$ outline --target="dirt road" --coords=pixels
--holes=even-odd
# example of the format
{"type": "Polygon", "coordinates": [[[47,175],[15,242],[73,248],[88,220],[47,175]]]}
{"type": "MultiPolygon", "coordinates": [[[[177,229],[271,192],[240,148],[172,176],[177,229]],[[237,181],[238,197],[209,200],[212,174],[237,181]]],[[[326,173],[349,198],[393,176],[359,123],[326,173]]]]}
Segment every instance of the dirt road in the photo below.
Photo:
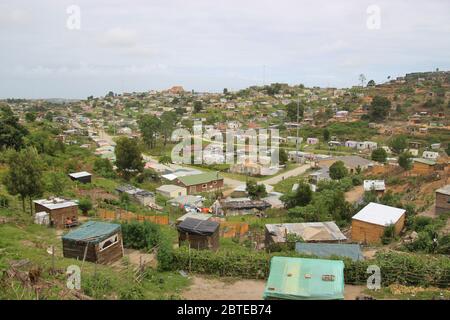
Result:
{"type": "MultiPolygon", "coordinates": [[[[186,300],[262,300],[265,284],[265,280],[239,280],[235,281],[228,279],[207,278],[199,276],[192,276],[192,283],[187,290],[184,291],[182,295],[186,300]]],[[[364,286],[346,285],[344,294],[345,300],[355,300],[358,295],[361,295],[365,288],[364,286]]]]}

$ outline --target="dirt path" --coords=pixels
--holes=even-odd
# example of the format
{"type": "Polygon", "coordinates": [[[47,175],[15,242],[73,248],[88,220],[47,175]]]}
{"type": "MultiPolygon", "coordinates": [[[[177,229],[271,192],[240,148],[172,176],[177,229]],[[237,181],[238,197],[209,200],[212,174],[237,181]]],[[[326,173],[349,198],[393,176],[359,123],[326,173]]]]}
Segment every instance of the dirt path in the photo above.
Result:
{"type": "MultiPolygon", "coordinates": [[[[230,279],[225,279],[207,278],[199,276],[192,276],[192,283],[187,290],[182,293],[183,297],[188,300],[262,300],[265,284],[265,280],[240,280],[234,281],[230,279]]],[[[355,300],[357,296],[362,294],[365,289],[365,286],[345,285],[345,289],[344,296],[345,300],[355,300]]]]}
{"type": "Polygon", "coordinates": [[[361,199],[362,198],[364,194],[364,190],[363,186],[358,186],[345,193],[345,197],[346,201],[351,202],[349,203],[354,203],[361,199]]]}

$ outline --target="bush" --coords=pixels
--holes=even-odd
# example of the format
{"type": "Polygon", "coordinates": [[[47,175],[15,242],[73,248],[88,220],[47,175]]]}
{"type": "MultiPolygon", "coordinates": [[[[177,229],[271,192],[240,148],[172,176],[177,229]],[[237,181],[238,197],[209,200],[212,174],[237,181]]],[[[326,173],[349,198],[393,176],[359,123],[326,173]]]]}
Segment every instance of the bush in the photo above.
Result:
{"type": "Polygon", "coordinates": [[[157,256],[158,264],[158,269],[159,271],[163,271],[170,270],[173,260],[173,249],[172,244],[170,240],[167,236],[163,235],[160,240],[159,245],[157,256]]]}
{"type": "Polygon", "coordinates": [[[161,233],[158,225],[151,223],[147,221],[141,222],[134,221],[122,223],[122,228],[123,242],[125,247],[136,249],[151,249],[159,244],[161,237],[161,233]]]}
{"type": "Polygon", "coordinates": [[[91,275],[87,274],[84,276],[82,276],[82,287],[85,294],[96,299],[107,299],[109,294],[113,288],[108,277],[100,273],[98,273],[91,275]]]}
{"type": "Polygon", "coordinates": [[[109,178],[112,179],[116,177],[116,174],[111,163],[108,159],[96,159],[93,168],[94,172],[105,178],[109,178]]]}
{"type": "Polygon", "coordinates": [[[92,200],[91,202],[90,198],[81,198],[83,199],[79,200],[78,206],[83,213],[84,214],[86,215],[93,207],[92,200]]]}
{"type": "Polygon", "coordinates": [[[9,198],[3,195],[0,195],[0,207],[5,208],[9,208],[9,198]]]}
{"type": "Polygon", "coordinates": [[[385,228],[381,239],[383,244],[386,245],[392,242],[395,238],[395,226],[396,225],[392,224],[386,227],[385,228]]]}

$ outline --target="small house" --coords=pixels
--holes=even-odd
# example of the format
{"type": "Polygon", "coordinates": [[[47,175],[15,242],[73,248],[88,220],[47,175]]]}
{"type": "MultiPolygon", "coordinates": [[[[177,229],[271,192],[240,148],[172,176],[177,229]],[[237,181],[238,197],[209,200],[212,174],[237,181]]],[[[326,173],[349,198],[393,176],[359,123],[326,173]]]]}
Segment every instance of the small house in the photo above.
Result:
{"type": "Polygon", "coordinates": [[[317,138],[310,137],[309,139],[308,137],[306,143],[310,145],[315,145],[319,143],[319,139],[317,138]]]}
{"type": "Polygon", "coordinates": [[[450,212],[450,184],[436,190],[436,201],[435,210],[437,214],[447,213],[450,212]]]}
{"type": "Polygon", "coordinates": [[[133,200],[144,206],[146,206],[153,207],[155,203],[155,197],[154,193],[129,185],[123,185],[118,187],[117,186],[116,191],[120,194],[127,194],[133,200]]]}
{"type": "Polygon", "coordinates": [[[72,181],[76,181],[84,184],[89,183],[91,183],[92,177],[93,176],[89,173],[85,171],[82,172],[70,173],[69,176],[72,181]]]}
{"type": "Polygon", "coordinates": [[[190,195],[198,193],[212,191],[217,190],[223,187],[224,183],[224,179],[219,174],[219,172],[206,172],[201,174],[178,177],[175,182],[180,186],[181,186],[187,189],[187,194],[190,195]]]}
{"type": "Polygon", "coordinates": [[[181,196],[186,196],[187,192],[186,188],[180,186],[174,185],[162,185],[156,189],[156,193],[157,193],[167,198],[168,198],[172,199],[181,196]]]}
{"type": "Polygon", "coordinates": [[[78,204],[76,201],[68,200],[61,198],[52,198],[48,199],[37,200],[33,201],[35,210],[35,212],[45,212],[49,214],[50,221],[50,225],[61,229],[63,228],[77,226],[78,224],[78,204]]]}
{"type": "Polygon", "coordinates": [[[244,215],[253,214],[258,214],[263,211],[267,209],[271,208],[271,204],[264,200],[252,200],[248,198],[228,198],[220,202],[220,209],[216,208],[217,212],[221,212],[221,214],[228,216],[244,215]]]}
{"type": "Polygon", "coordinates": [[[422,155],[422,158],[435,161],[439,158],[439,153],[437,152],[428,151],[424,151],[422,155]]]}
{"type": "Polygon", "coordinates": [[[121,228],[119,224],[108,223],[106,222],[90,221],[85,223],[78,228],[68,233],[62,237],[63,249],[63,256],[66,258],[70,258],[102,264],[109,264],[123,258],[123,248],[121,228]]]}
{"type": "Polygon", "coordinates": [[[201,249],[217,250],[219,247],[219,230],[220,224],[217,222],[209,220],[202,220],[191,218],[187,218],[177,225],[177,227],[179,238],[179,245],[181,246],[183,242],[188,242],[191,248],[202,250],[201,249]]]}
{"type": "Polygon", "coordinates": [[[421,158],[414,158],[413,160],[413,164],[411,172],[413,174],[419,175],[423,175],[432,174],[435,170],[436,163],[435,161],[421,158]]]}
{"type": "Polygon", "coordinates": [[[266,249],[270,249],[274,245],[280,245],[288,243],[289,237],[291,235],[300,238],[305,242],[320,243],[339,243],[347,240],[346,236],[342,233],[337,225],[333,221],[327,222],[319,222],[297,223],[271,224],[265,224],[265,245],[266,249]]]}
{"type": "Polygon", "coordinates": [[[372,191],[374,191],[378,193],[384,193],[385,189],[386,189],[385,182],[384,180],[364,180],[363,186],[365,192],[372,191]]]}
{"type": "Polygon", "coordinates": [[[404,227],[406,210],[371,202],[360,211],[352,217],[352,226],[351,231],[352,241],[355,241],[365,243],[379,243],[384,233],[385,228],[391,225],[395,225],[395,234],[398,235],[404,227]]]}
{"type": "Polygon", "coordinates": [[[302,258],[280,257],[276,256],[271,259],[269,275],[266,284],[263,298],[267,300],[344,300],[344,265],[343,261],[337,260],[310,259],[302,258]]]}

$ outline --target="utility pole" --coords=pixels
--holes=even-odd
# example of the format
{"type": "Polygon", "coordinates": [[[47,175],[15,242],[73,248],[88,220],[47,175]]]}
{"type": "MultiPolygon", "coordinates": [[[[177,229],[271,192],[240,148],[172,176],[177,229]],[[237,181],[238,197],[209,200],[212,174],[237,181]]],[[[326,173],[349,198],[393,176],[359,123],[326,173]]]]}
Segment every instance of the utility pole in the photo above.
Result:
{"type": "Polygon", "coordinates": [[[299,145],[299,113],[300,99],[301,98],[297,97],[297,125],[296,142],[296,163],[298,163],[298,159],[299,145]]]}

